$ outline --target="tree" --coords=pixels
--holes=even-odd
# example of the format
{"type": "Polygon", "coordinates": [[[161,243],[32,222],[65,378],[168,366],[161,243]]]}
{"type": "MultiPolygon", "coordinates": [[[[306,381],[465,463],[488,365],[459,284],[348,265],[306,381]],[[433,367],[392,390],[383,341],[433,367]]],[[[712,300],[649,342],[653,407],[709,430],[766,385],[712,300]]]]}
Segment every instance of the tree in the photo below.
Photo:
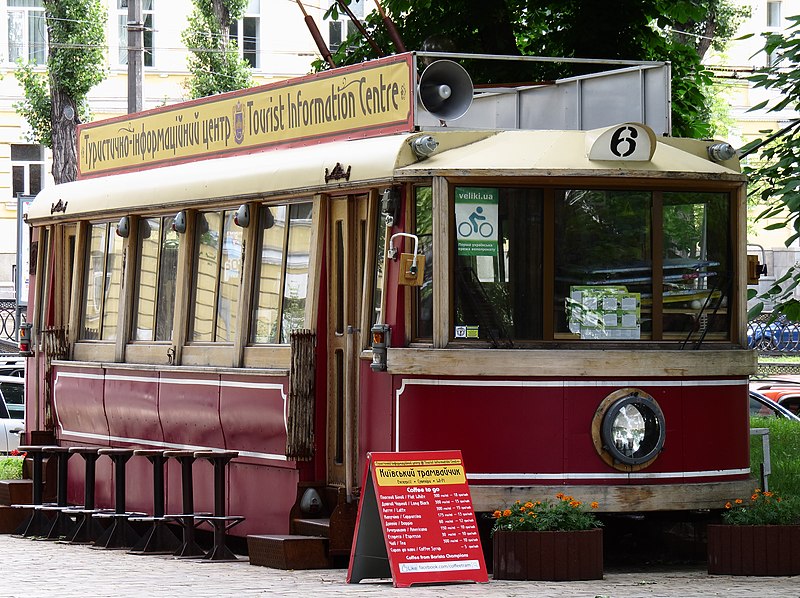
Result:
{"type": "Polygon", "coordinates": [[[230,39],[230,26],[241,17],[248,4],[248,0],[193,0],[194,8],[189,20],[189,27],[183,32],[182,40],[191,53],[188,62],[188,66],[191,76],[187,79],[186,86],[192,99],[252,86],[250,65],[240,57],[235,40],[230,39]]]}
{"type": "MultiPolygon", "coordinates": [[[[710,135],[708,98],[712,75],[701,63],[701,57],[711,42],[703,37],[707,34],[717,42],[730,37],[744,12],[733,7],[729,0],[618,0],[609,3],[596,0],[500,0],[488,3],[481,0],[385,0],[383,7],[392,15],[407,48],[475,53],[586,58],[671,61],[673,72],[673,131],[678,135],[704,137],[710,135]]],[[[525,63],[522,67],[513,63],[483,62],[469,65],[468,70],[476,83],[545,81],[586,72],[586,67],[566,64],[525,63]]],[[[349,64],[376,57],[365,41],[353,36],[340,46],[333,60],[338,64],[349,64]]],[[[373,13],[367,17],[367,30],[382,49],[391,49],[392,45],[379,14],[373,13]]],[[[338,19],[338,9],[334,3],[329,13],[338,19]]],[[[316,68],[326,68],[320,61],[316,68]]]]}
{"type": "MultiPolygon", "coordinates": [[[[754,140],[741,149],[741,153],[759,158],[743,169],[750,178],[750,200],[765,207],[756,219],[773,218],[779,221],[767,226],[768,231],[787,228],[792,232],[786,241],[787,247],[800,238],[800,133],[800,119],[795,119],[777,132],[767,131],[765,136],[754,140]]],[[[788,17],[790,24],[784,35],[776,34],[765,35],[765,51],[768,55],[778,57],[778,61],[760,70],[749,78],[755,86],[780,92],[775,101],[764,101],[750,109],[759,110],[766,108],[775,113],[787,110],[800,111],[800,15],[788,17]]],[[[794,298],[794,291],[800,282],[800,267],[795,264],[760,297],[776,302],[772,318],[784,313],[791,321],[800,321],[800,301],[794,298]]],[[[763,301],[757,303],[751,310],[749,317],[756,317],[763,309],[763,301]]],[[[750,291],[750,300],[757,294],[750,291]]]]}
{"type": "Polygon", "coordinates": [[[33,63],[19,62],[15,75],[23,89],[24,99],[14,106],[17,112],[27,120],[31,128],[29,140],[53,149],[53,176],[56,183],[74,181],[77,175],[76,134],[77,125],[89,119],[87,96],[91,89],[105,78],[104,57],[106,12],[101,0],[44,0],[48,37],[48,53],[45,76],[35,72],[33,63]]]}

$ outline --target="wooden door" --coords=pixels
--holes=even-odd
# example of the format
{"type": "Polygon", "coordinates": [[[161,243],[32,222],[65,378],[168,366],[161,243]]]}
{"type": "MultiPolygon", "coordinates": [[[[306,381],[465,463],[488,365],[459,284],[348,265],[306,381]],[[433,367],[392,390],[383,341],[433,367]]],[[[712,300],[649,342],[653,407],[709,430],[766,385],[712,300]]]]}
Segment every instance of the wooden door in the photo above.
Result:
{"type": "Polygon", "coordinates": [[[329,204],[328,249],[328,329],[327,450],[327,480],[329,484],[346,487],[349,495],[355,484],[358,447],[358,358],[361,348],[363,331],[359,330],[361,316],[367,233],[367,211],[368,199],[365,194],[332,198],[329,204]]]}

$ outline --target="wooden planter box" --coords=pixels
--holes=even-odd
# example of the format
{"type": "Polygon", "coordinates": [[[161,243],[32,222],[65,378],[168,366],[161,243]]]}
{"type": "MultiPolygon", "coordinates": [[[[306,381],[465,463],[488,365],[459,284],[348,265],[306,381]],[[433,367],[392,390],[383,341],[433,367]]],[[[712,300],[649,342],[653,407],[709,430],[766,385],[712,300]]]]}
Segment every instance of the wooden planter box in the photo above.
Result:
{"type": "Polygon", "coordinates": [[[579,531],[549,531],[545,532],[527,531],[498,531],[493,534],[493,579],[514,580],[532,580],[557,581],[603,579],[603,540],[602,529],[596,528],[591,530],[579,531]]]}
{"type": "Polygon", "coordinates": [[[723,575],[778,576],[800,574],[800,525],[708,525],[708,573],[723,575]]]}

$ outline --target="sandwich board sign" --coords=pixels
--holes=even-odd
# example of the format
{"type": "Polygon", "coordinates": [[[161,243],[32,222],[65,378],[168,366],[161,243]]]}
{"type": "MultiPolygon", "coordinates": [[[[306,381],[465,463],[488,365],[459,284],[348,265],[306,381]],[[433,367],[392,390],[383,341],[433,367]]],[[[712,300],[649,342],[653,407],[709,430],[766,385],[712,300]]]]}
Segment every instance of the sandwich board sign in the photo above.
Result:
{"type": "Polygon", "coordinates": [[[430,452],[374,452],[368,454],[347,578],[347,583],[355,583],[368,578],[392,578],[394,587],[408,587],[414,584],[451,582],[489,582],[460,451],[434,451],[430,452]]]}

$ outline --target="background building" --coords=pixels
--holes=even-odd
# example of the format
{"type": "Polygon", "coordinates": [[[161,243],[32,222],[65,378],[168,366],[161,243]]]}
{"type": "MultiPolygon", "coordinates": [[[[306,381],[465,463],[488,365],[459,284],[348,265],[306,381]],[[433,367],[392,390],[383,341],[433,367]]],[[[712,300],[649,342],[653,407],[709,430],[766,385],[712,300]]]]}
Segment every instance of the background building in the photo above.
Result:
{"type": "MultiPolygon", "coordinates": [[[[0,299],[14,298],[13,271],[16,258],[16,239],[17,195],[35,195],[45,184],[52,184],[49,150],[26,141],[27,123],[14,111],[14,104],[22,99],[22,91],[14,76],[15,62],[19,57],[44,65],[47,54],[46,26],[43,0],[0,0],[0,299]]],[[[286,0],[250,0],[246,15],[231,29],[242,54],[252,65],[254,84],[259,85],[309,73],[318,51],[309,33],[297,3],[286,0]]],[[[143,109],[174,103],[187,99],[184,83],[188,75],[187,64],[188,51],[180,39],[193,6],[191,0],[141,0],[145,25],[145,60],[143,90],[143,109]]],[[[106,67],[109,77],[90,92],[90,105],[95,118],[100,119],[123,114],[127,111],[127,42],[128,0],[104,0],[108,14],[106,33],[106,67]]],[[[323,16],[331,1],[304,2],[305,11],[314,18],[322,35],[334,50],[354,27],[343,14],[338,21],[324,21],[323,16]]],[[[350,7],[360,19],[374,8],[371,0],[358,0],[350,7]]]]}

